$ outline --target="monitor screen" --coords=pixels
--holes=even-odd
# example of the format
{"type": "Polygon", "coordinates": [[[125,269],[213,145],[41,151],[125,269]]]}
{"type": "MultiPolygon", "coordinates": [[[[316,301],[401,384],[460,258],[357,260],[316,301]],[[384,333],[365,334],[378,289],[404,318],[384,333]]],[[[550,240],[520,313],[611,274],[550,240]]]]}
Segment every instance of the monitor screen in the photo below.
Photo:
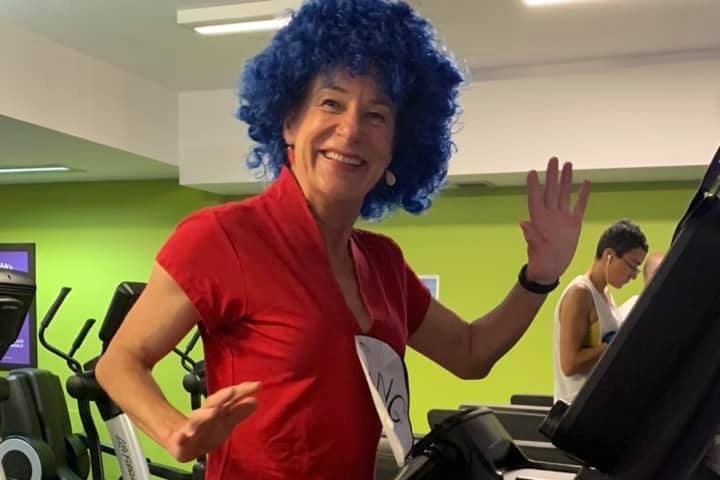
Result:
{"type": "Polygon", "coordinates": [[[0,268],[0,357],[4,356],[17,338],[24,323],[28,312],[32,306],[36,289],[34,280],[27,274],[19,271],[0,268]]]}
{"type": "Polygon", "coordinates": [[[719,149],[699,190],[681,221],[664,259],[652,280],[641,294],[634,308],[572,404],[556,403],[541,428],[555,445],[615,479],[682,480],[699,464],[720,424],[720,257],[720,199],[717,194],[720,169],[719,149]]]}
{"type": "MultiPolygon", "coordinates": [[[[22,326],[18,336],[0,361],[0,369],[5,370],[16,368],[37,366],[36,335],[36,311],[34,301],[22,326]]],[[[0,268],[27,273],[34,281],[35,277],[35,245],[30,243],[20,244],[6,244],[0,243],[0,268]]]]}

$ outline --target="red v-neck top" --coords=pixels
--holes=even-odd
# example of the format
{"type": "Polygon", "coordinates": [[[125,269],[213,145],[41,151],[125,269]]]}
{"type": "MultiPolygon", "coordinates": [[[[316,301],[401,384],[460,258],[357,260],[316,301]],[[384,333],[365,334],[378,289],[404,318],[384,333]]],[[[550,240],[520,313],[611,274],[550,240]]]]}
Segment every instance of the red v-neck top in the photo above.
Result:
{"type": "MultiPolygon", "coordinates": [[[[362,333],[331,270],[326,249],[301,189],[286,167],[267,191],[250,199],[201,210],[182,221],[157,256],[158,263],[176,280],[200,313],[209,392],[244,381],[261,381],[257,411],[238,425],[221,448],[209,456],[206,479],[343,479],[372,480],[375,455],[381,428],[355,349],[354,336],[362,333]]],[[[403,356],[408,336],[419,327],[429,307],[430,293],[404,261],[400,248],[387,237],[355,229],[350,244],[360,291],[372,324],[367,334],[383,340],[403,356]]]]}

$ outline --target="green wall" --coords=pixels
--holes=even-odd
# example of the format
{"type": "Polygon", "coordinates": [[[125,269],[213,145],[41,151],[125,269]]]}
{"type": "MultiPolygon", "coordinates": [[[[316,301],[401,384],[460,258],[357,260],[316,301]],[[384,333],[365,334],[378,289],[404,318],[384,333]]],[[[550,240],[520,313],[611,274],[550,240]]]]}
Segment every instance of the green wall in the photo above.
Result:
{"type": "MultiPolygon", "coordinates": [[[[2,226],[0,230],[0,243],[36,242],[37,268],[37,311],[40,319],[54,300],[61,287],[68,285],[72,290],[47,332],[47,339],[67,351],[86,318],[95,318],[101,323],[115,288],[120,281],[146,281],[155,254],[178,221],[193,210],[220,202],[219,197],[191,189],[179,187],[176,181],[149,181],[145,182],[128,182],[22,185],[0,185],[0,203],[2,214],[2,226]]],[[[176,406],[189,408],[189,396],[182,388],[181,382],[183,371],[176,356],[171,355],[157,365],[155,371],[170,401],[176,406]]],[[[70,372],[64,362],[38,346],[38,366],[57,373],[64,382],[70,372]]],[[[83,361],[99,354],[98,323],[90,334],[76,357],[83,361]]],[[[151,441],[144,439],[146,455],[164,463],[170,463],[172,459],[151,441]]],[[[68,397],[68,405],[76,431],[82,430],[74,401],[68,397]]],[[[107,478],[117,478],[119,474],[112,457],[107,457],[107,478]]],[[[100,418],[96,418],[100,433],[104,431],[100,418]]]]}
{"type": "MultiPolygon", "coordinates": [[[[224,201],[220,197],[177,186],[175,182],[127,182],[0,186],[0,204],[3,210],[0,243],[36,242],[37,246],[38,312],[41,317],[63,285],[74,288],[47,336],[66,348],[86,318],[102,319],[115,286],[122,280],[145,281],[155,253],[180,219],[192,210],[224,201]]],[[[524,242],[517,222],[526,216],[526,199],[521,189],[465,187],[444,192],[430,211],[419,218],[400,213],[381,223],[362,226],[386,233],[398,241],[418,274],[440,274],[440,299],[466,319],[474,319],[495,306],[513,284],[518,271],[525,260],[524,242]]],[[[412,394],[412,423],[417,432],[427,432],[425,414],[429,408],[456,408],[460,403],[507,404],[512,393],[552,393],[552,311],[561,289],[551,294],[536,320],[517,346],[495,366],[489,377],[480,381],[460,381],[412,351],[407,355],[412,394]]],[[[676,222],[687,205],[696,185],[689,183],[594,185],[577,253],[563,281],[585,271],[591,263],[597,238],[607,225],[626,216],[638,222],[648,236],[651,251],[666,249],[676,222]]],[[[176,358],[171,355],[156,367],[155,374],[171,402],[180,408],[188,408],[189,400],[181,385],[182,371],[176,358]]],[[[59,373],[64,380],[69,373],[64,363],[39,347],[39,366],[59,373]]],[[[99,351],[95,330],[78,354],[80,359],[88,359],[99,351]]],[[[640,290],[640,279],[613,293],[619,302],[640,290]]],[[[170,457],[145,439],[146,455],[167,463],[170,457]]],[[[68,400],[76,429],[81,429],[72,400],[68,400]]]]}

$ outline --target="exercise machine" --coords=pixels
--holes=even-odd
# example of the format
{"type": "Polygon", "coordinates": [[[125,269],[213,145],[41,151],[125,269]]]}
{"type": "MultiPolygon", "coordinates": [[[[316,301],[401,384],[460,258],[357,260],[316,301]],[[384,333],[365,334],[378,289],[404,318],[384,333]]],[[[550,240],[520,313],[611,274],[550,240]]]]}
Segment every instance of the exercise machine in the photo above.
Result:
{"type": "MultiPolygon", "coordinates": [[[[82,436],[72,433],[64,395],[59,378],[47,370],[24,368],[10,371],[7,378],[0,378],[0,464],[6,478],[21,480],[57,479],[66,480],[79,480],[87,478],[89,470],[89,460],[82,436]]],[[[0,355],[4,355],[17,336],[34,297],[36,287],[34,281],[27,275],[16,271],[0,270],[0,355]]],[[[41,323],[41,331],[53,314],[51,309],[41,323]]]]}
{"type": "MultiPolygon", "coordinates": [[[[155,476],[171,480],[192,480],[191,473],[175,468],[154,463],[145,457],[132,422],[129,418],[102,389],[95,378],[94,369],[102,354],[83,364],[77,361],[73,354],[94,324],[94,320],[86,321],[70,351],[64,352],[47,341],[44,334],[52,318],[71,289],[63,287],[51,309],[53,313],[43,324],[41,339],[43,346],[56,355],[64,359],[73,373],[66,382],[67,393],[77,401],[78,409],[85,433],[85,441],[90,457],[90,466],[94,480],[105,478],[102,453],[114,454],[117,459],[123,479],[145,480],[155,476]],[[113,446],[109,447],[102,444],[91,413],[91,404],[96,406],[106,426],[113,446]]],[[[116,289],[102,325],[99,332],[99,337],[102,343],[102,353],[106,350],[109,343],[145,285],[141,283],[122,282],[116,289]]]]}

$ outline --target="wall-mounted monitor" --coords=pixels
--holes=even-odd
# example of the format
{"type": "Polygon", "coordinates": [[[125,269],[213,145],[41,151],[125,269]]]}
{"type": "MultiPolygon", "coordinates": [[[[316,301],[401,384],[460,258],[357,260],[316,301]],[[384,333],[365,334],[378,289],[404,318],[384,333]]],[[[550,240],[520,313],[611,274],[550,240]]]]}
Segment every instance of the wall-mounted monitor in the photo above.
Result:
{"type": "MultiPolygon", "coordinates": [[[[7,370],[25,367],[37,367],[36,322],[36,309],[35,302],[33,302],[17,338],[0,361],[0,370],[7,370]]],[[[19,271],[26,273],[35,279],[35,244],[29,243],[9,244],[0,242],[0,268],[19,271]]]]}

